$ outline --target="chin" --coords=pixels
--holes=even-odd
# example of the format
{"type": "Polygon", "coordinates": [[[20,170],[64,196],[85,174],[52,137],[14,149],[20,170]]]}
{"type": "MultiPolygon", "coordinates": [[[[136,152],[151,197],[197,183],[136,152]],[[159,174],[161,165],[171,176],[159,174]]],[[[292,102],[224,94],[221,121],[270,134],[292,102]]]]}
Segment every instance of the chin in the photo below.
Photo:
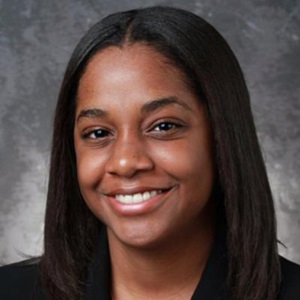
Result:
{"type": "Polygon", "coordinates": [[[126,226],[118,230],[114,230],[107,226],[108,239],[110,245],[114,245],[117,243],[127,247],[146,250],[147,249],[151,249],[159,247],[163,244],[166,239],[168,241],[167,234],[162,232],[164,230],[159,230],[156,226],[149,228],[149,226],[146,228],[140,225],[135,225],[131,226],[126,226]],[[139,230],[136,229],[139,228],[139,230]]]}

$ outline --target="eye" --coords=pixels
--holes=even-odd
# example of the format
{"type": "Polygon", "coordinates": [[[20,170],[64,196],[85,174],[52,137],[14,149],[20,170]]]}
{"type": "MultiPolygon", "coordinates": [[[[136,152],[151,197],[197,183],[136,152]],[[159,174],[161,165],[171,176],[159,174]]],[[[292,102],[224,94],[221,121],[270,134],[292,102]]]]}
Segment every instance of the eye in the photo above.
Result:
{"type": "Polygon", "coordinates": [[[185,131],[187,125],[181,121],[165,120],[161,120],[157,122],[152,125],[150,129],[149,128],[148,134],[154,138],[159,139],[171,139],[180,138],[185,131]]]}
{"type": "Polygon", "coordinates": [[[102,139],[108,136],[109,136],[110,132],[106,130],[99,128],[97,129],[90,130],[87,132],[83,133],[83,138],[86,139],[102,139]]]}
{"type": "Polygon", "coordinates": [[[162,122],[158,124],[152,129],[155,131],[168,131],[176,128],[180,126],[179,125],[171,122],[162,122]]]}

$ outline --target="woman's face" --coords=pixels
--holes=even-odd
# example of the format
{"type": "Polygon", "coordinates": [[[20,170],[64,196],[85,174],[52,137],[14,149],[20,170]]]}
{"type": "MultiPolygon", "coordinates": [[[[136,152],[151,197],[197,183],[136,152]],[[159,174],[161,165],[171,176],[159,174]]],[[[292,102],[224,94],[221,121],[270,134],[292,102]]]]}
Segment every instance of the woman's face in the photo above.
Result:
{"type": "Polygon", "coordinates": [[[165,242],[179,235],[191,235],[208,226],[209,219],[206,207],[211,193],[214,177],[210,131],[204,107],[186,83],[183,74],[169,63],[162,55],[148,46],[139,43],[121,48],[112,46],[100,51],[91,58],[79,83],[74,131],[78,178],[81,192],[86,203],[94,214],[107,226],[109,239],[128,245],[142,247],[152,246],[160,242],[165,242]]]}

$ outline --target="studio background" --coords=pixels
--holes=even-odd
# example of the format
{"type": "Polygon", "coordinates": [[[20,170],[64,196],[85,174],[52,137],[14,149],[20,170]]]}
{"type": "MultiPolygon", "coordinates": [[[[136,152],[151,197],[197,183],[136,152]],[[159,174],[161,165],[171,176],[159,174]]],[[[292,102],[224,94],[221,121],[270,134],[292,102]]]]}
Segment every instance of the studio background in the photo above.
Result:
{"type": "Polygon", "coordinates": [[[257,131],[263,152],[275,201],[278,221],[278,237],[288,248],[280,247],[280,254],[300,264],[300,65],[300,0],[250,0],[246,1],[232,0],[161,0],[125,0],[121,1],[99,0],[53,0],[49,1],[29,0],[0,0],[0,193],[0,264],[22,260],[27,255],[40,255],[42,250],[43,220],[46,200],[51,128],[53,113],[63,74],[72,51],[83,34],[97,21],[108,14],[123,10],[155,5],[167,5],[187,9],[201,16],[214,25],[230,44],[239,60],[244,72],[250,92],[257,131]]]}

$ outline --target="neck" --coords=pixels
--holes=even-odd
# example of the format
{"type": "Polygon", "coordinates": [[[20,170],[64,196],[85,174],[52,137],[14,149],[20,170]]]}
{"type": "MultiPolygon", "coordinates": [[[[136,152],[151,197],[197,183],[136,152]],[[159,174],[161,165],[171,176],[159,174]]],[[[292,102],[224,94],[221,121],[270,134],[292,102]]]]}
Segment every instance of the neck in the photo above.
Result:
{"type": "Polygon", "coordinates": [[[113,299],[120,299],[124,300],[131,299],[165,299],[190,299],[200,279],[212,246],[214,234],[214,225],[203,226],[201,231],[198,226],[197,232],[184,231],[170,239],[165,243],[161,243],[159,246],[144,248],[131,247],[116,241],[112,233],[108,229],[108,234],[110,253],[112,264],[112,291],[113,299]]]}

